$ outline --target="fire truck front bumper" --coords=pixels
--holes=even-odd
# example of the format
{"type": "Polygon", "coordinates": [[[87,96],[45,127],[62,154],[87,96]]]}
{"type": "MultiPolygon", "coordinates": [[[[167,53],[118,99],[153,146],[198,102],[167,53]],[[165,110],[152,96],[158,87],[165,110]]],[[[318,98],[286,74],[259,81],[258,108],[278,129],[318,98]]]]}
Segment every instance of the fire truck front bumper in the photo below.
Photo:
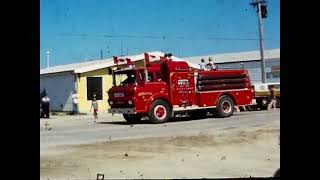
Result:
{"type": "Polygon", "coordinates": [[[111,108],[107,111],[110,113],[115,114],[136,114],[135,109],[133,108],[111,108]]]}

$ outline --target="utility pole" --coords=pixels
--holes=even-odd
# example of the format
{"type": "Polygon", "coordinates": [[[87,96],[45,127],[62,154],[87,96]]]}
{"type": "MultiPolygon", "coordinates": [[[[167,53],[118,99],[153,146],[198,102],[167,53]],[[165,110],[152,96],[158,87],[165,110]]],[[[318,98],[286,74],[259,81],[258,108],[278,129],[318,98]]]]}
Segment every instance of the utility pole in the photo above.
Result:
{"type": "Polygon", "coordinates": [[[46,53],[47,57],[47,70],[49,68],[50,64],[49,65],[50,52],[48,49],[46,53]]]}
{"type": "Polygon", "coordinates": [[[267,11],[266,7],[268,7],[265,5],[267,1],[263,0],[253,0],[253,2],[249,4],[251,5],[255,8],[257,7],[258,18],[259,34],[259,42],[260,48],[261,64],[262,82],[262,83],[266,83],[265,65],[264,52],[263,36],[262,19],[267,17],[267,11]]]}

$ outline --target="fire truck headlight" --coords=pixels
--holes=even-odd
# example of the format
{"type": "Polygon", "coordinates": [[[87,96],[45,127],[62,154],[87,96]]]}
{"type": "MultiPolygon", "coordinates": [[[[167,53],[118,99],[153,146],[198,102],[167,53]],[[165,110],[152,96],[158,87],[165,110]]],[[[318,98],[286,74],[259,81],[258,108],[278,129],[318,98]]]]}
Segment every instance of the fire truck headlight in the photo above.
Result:
{"type": "Polygon", "coordinates": [[[108,102],[111,104],[109,105],[113,105],[113,101],[108,102]]]}
{"type": "Polygon", "coordinates": [[[130,99],[128,102],[129,105],[132,105],[132,101],[130,99]]]}

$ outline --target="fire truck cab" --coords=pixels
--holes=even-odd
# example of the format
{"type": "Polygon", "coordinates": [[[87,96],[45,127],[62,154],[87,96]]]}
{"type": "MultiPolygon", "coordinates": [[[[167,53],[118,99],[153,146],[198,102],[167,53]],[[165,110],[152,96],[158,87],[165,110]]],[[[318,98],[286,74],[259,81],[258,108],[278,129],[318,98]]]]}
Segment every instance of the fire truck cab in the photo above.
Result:
{"type": "MultiPolygon", "coordinates": [[[[147,66],[144,68],[138,68],[134,67],[121,69],[113,71],[113,86],[108,92],[109,97],[108,102],[110,106],[109,113],[123,114],[124,118],[130,123],[136,123],[140,121],[142,117],[148,117],[152,123],[162,123],[166,122],[171,118],[178,114],[185,113],[192,115],[205,115],[208,111],[220,117],[228,117],[232,115],[234,110],[235,105],[250,105],[254,96],[252,88],[250,84],[250,79],[246,70],[211,70],[207,71],[201,70],[192,70],[186,62],[182,61],[175,61],[162,57],[158,61],[152,62],[148,62],[149,56],[146,52],[145,57],[147,66]]],[[[128,64],[132,64],[130,59],[127,59],[128,64]]],[[[117,57],[114,57],[115,63],[118,62],[117,57]]]]}

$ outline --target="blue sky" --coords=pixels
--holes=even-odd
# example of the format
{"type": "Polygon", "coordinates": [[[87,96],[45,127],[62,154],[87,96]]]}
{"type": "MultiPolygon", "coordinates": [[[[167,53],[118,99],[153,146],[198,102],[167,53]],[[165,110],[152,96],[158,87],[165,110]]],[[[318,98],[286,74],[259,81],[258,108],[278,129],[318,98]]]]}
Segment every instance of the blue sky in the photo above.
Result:
{"type": "MultiPolygon", "coordinates": [[[[249,4],[252,0],[66,0],[40,0],[40,64],[42,68],[46,66],[46,51],[50,49],[50,66],[100,59],[100,49],[104,58],[121,54],[121,48],[124,55],[159,50],[165,52],[170,52],[179,57],[257,50],[259,49],[258,36],[257,16],[255,11],[249,4]],[[242,40],[244,39],[258,39],[256,40],[242,40]],[[230,39],[218,39],[220,38],[232,38],[230,39]]],[[[280,0],[268,0],[268,17],[263,21],[266,49],[280,48],[280,0]]]]}

